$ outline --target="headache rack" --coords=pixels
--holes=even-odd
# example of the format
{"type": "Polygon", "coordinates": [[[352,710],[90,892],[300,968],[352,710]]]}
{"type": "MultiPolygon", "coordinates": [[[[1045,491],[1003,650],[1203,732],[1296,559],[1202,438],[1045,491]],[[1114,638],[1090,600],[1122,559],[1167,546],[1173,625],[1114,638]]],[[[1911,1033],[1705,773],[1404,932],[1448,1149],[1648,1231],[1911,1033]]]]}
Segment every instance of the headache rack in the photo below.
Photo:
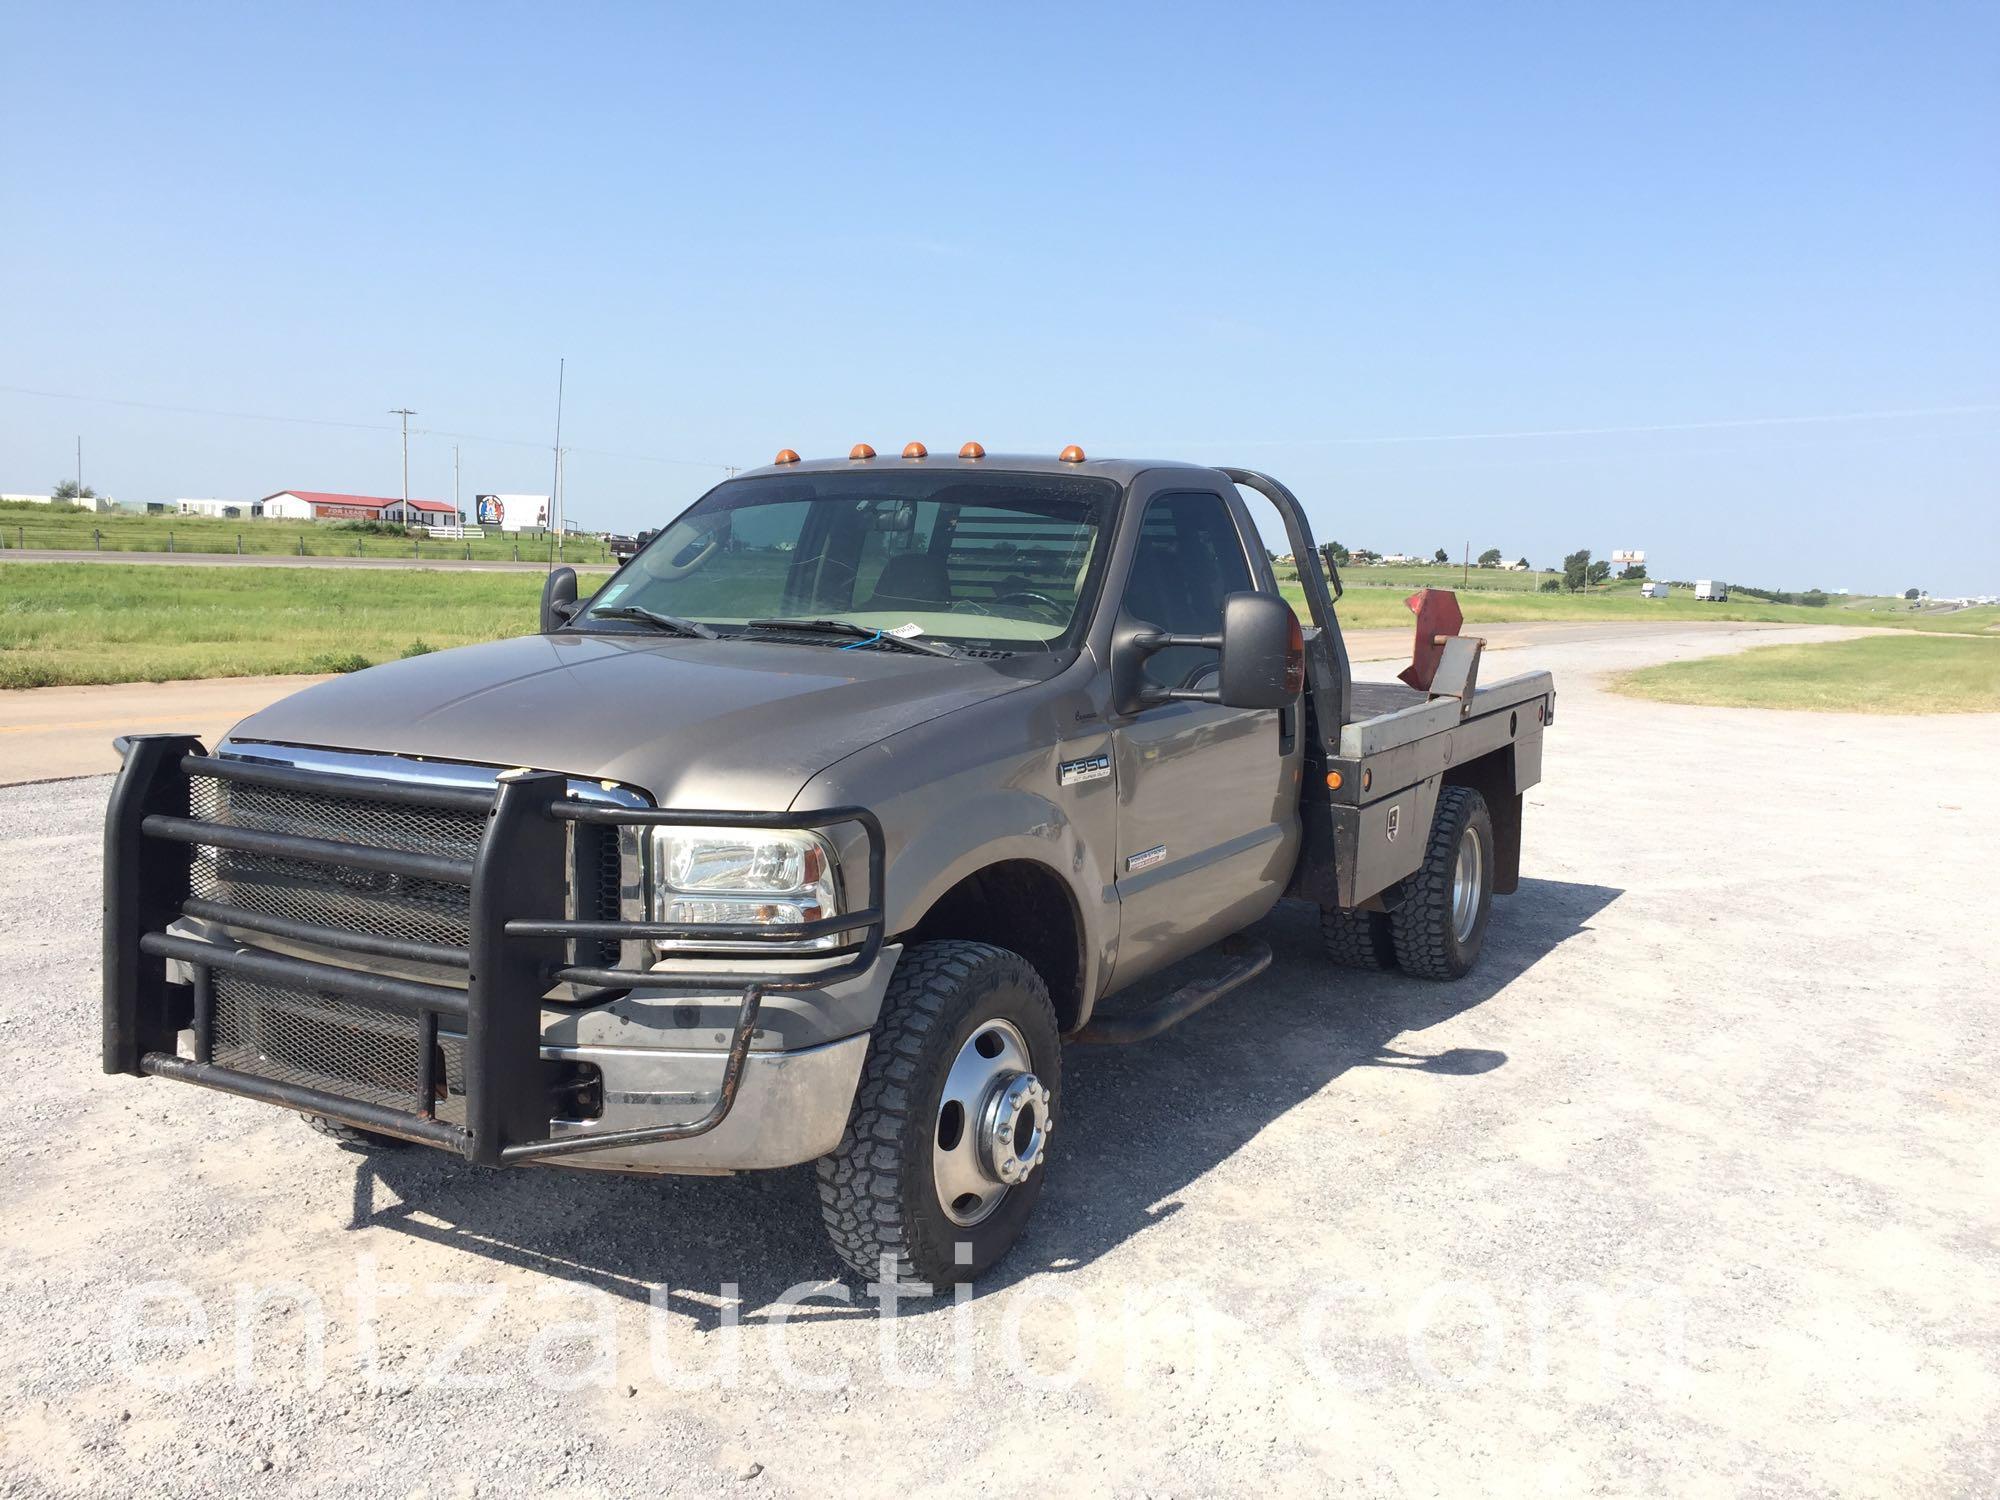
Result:
{"type": "Polygon", "coordinates": [[[103,1068],[107,1073],[175,1078],[436,1147],[488,1165],[690,1138],[717,1128],[733,1108],[765,993],[838,984],[872,967],[883,943],[884,840],[878,819],[863,807],[779,813],[705,812],[581,802],[557,772],[501,772],[493,788],[416,784],[211,755],[191,736],[131,736],[107,812],[104,878],[103,1068]],[[867,840],[867,908],[801,923],[756,927],[615,920],[563,915],[573,830],[660,824],[729,828],[862,828],[867,840]],[[699,1118],[654,1127],[555,1134],[540,1053],[543,999],[563,983],[609,992],[636,988],[741,992],[714,1099],[699,1118]],[[231,886],[197,894],[196,862],[236,857],[350,876],[380,907],[383,892],[464,889],[463,942],[329,925],[229,900],[231,886]],[[198,816],[194,784],[204,778],[321,808],[346,802],[418,818],[479,820],[455,853],[356,841],[198,816]],[[831,937],[837,945],[785,953],[786,965],[758,971],[612,968],[573,960],[625,941],[699,940],[704,963],[772,959],[771,946],[831,937]],[[462,984],[401,977],[168,931],[183,918],[322,950],[437,968],[462,984]],[[171,980],[167,961],[184,965],[189,981],[171,980]],[[180,1053],[181,1032],[192,1031],[192,1057],[180,1053]]]}

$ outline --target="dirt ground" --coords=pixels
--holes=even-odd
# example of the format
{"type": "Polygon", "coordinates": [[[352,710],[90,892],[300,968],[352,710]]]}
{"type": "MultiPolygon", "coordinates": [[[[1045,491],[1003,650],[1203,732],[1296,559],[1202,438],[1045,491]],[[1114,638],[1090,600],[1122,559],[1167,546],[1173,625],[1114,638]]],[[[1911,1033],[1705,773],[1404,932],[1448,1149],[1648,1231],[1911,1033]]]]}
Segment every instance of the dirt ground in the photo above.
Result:
{"type": "Polygon", "coordinates": [[[7,1494],[1014,1494],[1992,1494],[2000,1483],[2000,1217],[1995,845],[2000,718],[1871,719],[1658,705],[1601,693],[1597,673],[1772,639],[1751,630],[1541,644],[1493,664],[1556,669],[1560,695],[1543,785],[1531,795],[1522,890],[1499,903],[1481,970],[1456,986],[1327,969],[1308,912],[1287,905],[1263,925],[1279,956],[1268,977],[1149,1045],[1066,1054],[1067,1104],[1038,1218],[1009,1262],[959,1304],[905,1301],[891,1318],[863,1286],[833,1280],[807,1174],[676,1180],[462,1168],[432,1154],[351,1155],[270,1108],[97,1072],[97,870],[104,778],[0,790],[0,1016],[0,1490],[7,1494]]]}

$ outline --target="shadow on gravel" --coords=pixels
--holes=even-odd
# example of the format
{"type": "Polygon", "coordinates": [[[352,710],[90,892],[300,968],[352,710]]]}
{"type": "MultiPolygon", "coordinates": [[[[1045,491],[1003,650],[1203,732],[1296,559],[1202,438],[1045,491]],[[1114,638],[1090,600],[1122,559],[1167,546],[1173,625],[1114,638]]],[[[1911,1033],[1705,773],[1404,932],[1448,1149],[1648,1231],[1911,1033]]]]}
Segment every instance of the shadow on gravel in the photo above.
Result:
{"type": "MultiPolygon", "coordinates": [[[[1516,896],[1500,898],[1478,970],[1452,985],[1336,969],[1320,958],[1315,911],[1287,901],[1253,930],[1275,950],[1268,974],[1161,1037],[1129,1048],[1066,1048],[1064,1116],[1052,1147],[1049,1183],[1023,1241],[978,1291],[989,1294],[1037,1273],[1083,1267],[1181,1208],[1177,1193],[1240,1149],[1268,1124],[1354,1067],[1389,1067],[1437,1074],[1439,1088],[1505,1066],[1505,1054],[1483,1049],[1423,1050],[1420,1033],[1483,1003],[1579,931],[1622,892],[1598,885],[1524,879],[1516,896]]],[[[832,1285],[840,1267],[821,1231],[811,1167],[726,1178],[651,1178],[534,1167],[499,1171],[469,1168],[431,1151],[371,1155],[357,1162],[352,1227],[390,1230],[643,1302],[664,1286],[669,1306],[704,1328],[715,1325],[728,1283],[748,1324],[801,1282],[832,1285]]],[[[873,1299],[852,1288],[853,1306],[814,1300],[804,1312],[812,1318],[875,1317],[873,1299]]],[[[1176,981],[1170,972],[1118,997],[1116,1009],[1142,1005],[1176,981]]]]}

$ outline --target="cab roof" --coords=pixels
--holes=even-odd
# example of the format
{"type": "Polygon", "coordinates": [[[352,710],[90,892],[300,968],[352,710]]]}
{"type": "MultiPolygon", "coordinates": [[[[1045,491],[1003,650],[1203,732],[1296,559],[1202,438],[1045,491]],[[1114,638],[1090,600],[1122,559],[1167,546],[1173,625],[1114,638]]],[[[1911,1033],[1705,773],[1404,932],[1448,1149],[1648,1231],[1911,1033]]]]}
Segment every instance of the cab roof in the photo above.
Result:
{"type": "Polygon", "coordinates": [[[905,458],[891,453],[860,459],[844,457],[800,460],[781,464],[770,464],[743,471],[737,478],[840,472],[902,472],[921,471],[998,472],[1100,477],[1126,485],[1143,472],[1166,469],[1212,478],[1218,472],[1210,467],[1175,460],[1093,459],[1069,462],[1047,454],[988,453],[983,457],[968,459],[951,454],[932,454],[919,458],[905,458]]]}

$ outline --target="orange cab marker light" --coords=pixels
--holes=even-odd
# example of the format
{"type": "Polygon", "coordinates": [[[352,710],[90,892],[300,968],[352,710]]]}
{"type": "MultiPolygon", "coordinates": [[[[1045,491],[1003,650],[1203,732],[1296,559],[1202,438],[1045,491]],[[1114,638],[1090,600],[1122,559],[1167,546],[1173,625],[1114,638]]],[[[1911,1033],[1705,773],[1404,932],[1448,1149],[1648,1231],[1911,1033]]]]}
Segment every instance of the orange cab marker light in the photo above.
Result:
{"type": "Polygon", "coordinates": [[[850,450],[849,458],[856,461],[876,458],[875,450],[868,443],[856,443],[850,450]]]}
{"type": "Polygon", "coordinates": [[[780,465],[793,464],[800,462],[799,455],[793,450],[786,448],[779,451],[773,463],[780,465]]]}
{"type": "Polygon", "coordinates": [[[1332,790],[1337,790],[1343,785],[1343,777],[1341,772],[1337,770],[1331,770],[1326,773],[1326,786],[1332,790]]]}
{"type": "Polygon", "coordinates": [[[985,451],[982,445],[976,441],[968,441],[961,448],[958,455],[962,460],[979,459],[985,457],[985,451]]]}
{"type": "Polygon", "coordinates": [[[912,441],[906,445],[902,452],[902,457],[906,459],[921,459],[927,457],[927,449],[921,441],[912,441]]]}
{"type": "Polygon", "coordinates": [[[1069,463],[1081,463],[1085,461],[1084,451],[1078,445],[1072,444],[1065,447],[1059,455],[1059,461],[1069,463]]]}

